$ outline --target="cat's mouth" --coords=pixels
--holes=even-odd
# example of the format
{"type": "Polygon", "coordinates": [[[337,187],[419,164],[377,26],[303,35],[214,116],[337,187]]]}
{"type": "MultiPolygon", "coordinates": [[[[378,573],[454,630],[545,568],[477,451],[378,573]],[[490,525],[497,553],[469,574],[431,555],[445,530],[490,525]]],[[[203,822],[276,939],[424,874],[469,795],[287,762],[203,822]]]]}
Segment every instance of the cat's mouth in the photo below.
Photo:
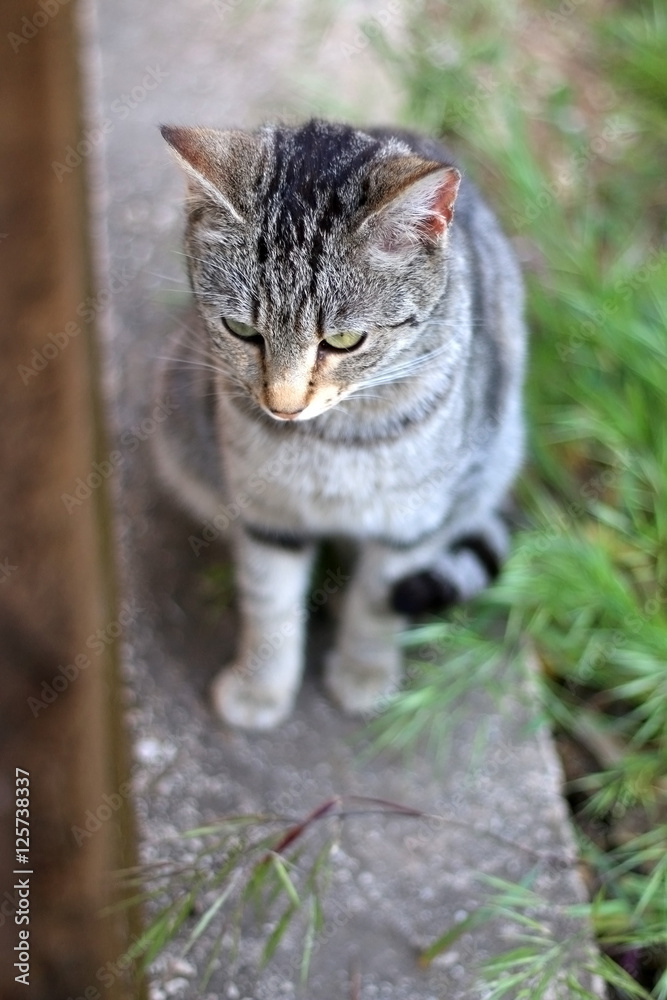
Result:
{"type": "Polygon", "coordinates": [[[273,419],[279,422],[297,421],[301,422],[310,420],[320,415],[333,407],[339,398],[328,400],[313,400],[300,409],[288,411],[277,410],[270,407],[265,403],[259,402],[260,408],[273,419]]]}
{"type": "Polygon", "coordinates": [[[267,409],[266,411],[275,419],[281,421],[286,421],[304,419],[303,416],[304,410],[300,410],[291,412],[283,412],[267,409]]]}
{"type": "Polygon", "coordinates": [[[322,407],[317,407],[310,404],[302,409],[295,411],[277,411],[270,408],[265,405],[260,404],[263,411],[275,420],[279,422],[298,421],[305,421],[313,418],[328,409],[328,406],[322,407]]]}

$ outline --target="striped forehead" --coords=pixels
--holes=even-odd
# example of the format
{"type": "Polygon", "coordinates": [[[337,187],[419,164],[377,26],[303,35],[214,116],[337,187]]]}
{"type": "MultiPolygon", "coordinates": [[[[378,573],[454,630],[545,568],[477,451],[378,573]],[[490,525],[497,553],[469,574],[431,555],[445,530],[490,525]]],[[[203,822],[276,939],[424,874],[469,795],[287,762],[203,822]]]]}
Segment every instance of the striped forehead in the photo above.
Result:
{"type": "Polygon", "coordinates": [[[293,258],[316,274],[320,265],[327,236],[344,225],[359,207],[363,198],[363,186],[360,182],[364,166],[370,162],[381,144],[344,126],[322,128],[319,122],[310,122],[301,128],[291,131],[278,129],[273,132],[269,172],[261,197],[261,207],[256,248],[258,264],[263,265],[275,258],[293,258]]]}

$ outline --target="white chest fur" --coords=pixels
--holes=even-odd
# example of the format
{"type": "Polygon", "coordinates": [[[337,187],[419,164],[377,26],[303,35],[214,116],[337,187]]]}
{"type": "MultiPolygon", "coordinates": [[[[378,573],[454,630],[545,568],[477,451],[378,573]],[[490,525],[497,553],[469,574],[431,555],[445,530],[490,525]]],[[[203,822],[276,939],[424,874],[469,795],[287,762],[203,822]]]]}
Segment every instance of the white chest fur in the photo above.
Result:
{"type": "Polygon", "coordinates": [[[452,414],[441,413],[398,436],[365,444],[335,442],[288,430],[282,440],[265,432],[255,421],[231,408],[223,408],[220,420],[225,477],[231,500],[241,505],[247,522],[277,530],[359,538],[386,537],[407,542],[440,525],[449,506],[455,481],[451,471],[460,467],[461,437],[447,431],[447,426],[460,426],[460,421],[452,420],[452,414]]]}

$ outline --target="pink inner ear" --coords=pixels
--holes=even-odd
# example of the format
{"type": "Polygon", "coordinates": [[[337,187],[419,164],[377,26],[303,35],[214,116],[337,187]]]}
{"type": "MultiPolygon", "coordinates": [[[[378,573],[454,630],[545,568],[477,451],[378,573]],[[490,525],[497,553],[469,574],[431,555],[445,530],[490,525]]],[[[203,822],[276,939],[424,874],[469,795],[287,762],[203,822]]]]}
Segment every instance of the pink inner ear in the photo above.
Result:
{"type": "Polygon", "coordinates": [[[461,177],[457,170],[451,168],[444,176],[434,191],[431,206],[433,214],[426,215],[421,222],[420,229],[428,238],[436,239],[442,235],[452,220],[454,203],[457,195],[461,177]]]}
{"type": "Polygon", "coordinates": [[[452,221],[454,206],[461,178],[457,168],[437,166],[407,185],[387,204],[379,215],[376,233],[376,244],[382,252],[391,253],[414,249],[416,244],[437,244],[452,221]]]}

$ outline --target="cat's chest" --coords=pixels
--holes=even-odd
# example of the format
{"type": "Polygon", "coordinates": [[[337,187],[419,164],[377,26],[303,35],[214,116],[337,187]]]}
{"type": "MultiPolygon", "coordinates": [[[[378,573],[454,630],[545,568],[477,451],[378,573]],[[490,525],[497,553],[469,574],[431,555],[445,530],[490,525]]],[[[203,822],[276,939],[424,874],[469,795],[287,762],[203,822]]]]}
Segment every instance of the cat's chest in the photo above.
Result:
{"type": "Polygon", "coordinates": [[[347,445],[291,433],[277,445],[275,438],[261,435],[256,428],[238,426],[222,447],[231,503],[237,503],[247,521],[279,529],[356,537],[386,536],[409,539],[439,525],[447,508],[457,441],[444,442],[435,428],[424,428],[422,434],[407,434],[397,439],[347,445]]]}

